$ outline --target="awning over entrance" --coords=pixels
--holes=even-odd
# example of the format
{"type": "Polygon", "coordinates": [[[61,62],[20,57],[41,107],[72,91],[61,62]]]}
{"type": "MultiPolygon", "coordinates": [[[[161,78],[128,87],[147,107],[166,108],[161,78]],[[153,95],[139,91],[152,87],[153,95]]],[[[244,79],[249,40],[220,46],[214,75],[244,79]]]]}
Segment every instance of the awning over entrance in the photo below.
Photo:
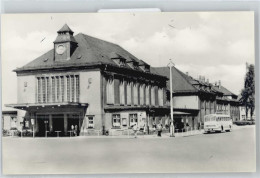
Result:
{"type": "Polygon", "coordinates": [[[179,112],[175,111],[177,112],[173,112],[173,115],[191,115],[191,113],[183,112],[179,112]]]}
{"type": "Polygon", "coordinates": [[[34,108],[44,108],[44,107],[48,108],[57,107],[78,106],[86,107],[89,105],[86,103],[67,102],[63,102],[61,103],[30,103],[14,104],[7,104],[4,106],[9,107],[10,107],[18,109],[26,110],[34,108]]]}

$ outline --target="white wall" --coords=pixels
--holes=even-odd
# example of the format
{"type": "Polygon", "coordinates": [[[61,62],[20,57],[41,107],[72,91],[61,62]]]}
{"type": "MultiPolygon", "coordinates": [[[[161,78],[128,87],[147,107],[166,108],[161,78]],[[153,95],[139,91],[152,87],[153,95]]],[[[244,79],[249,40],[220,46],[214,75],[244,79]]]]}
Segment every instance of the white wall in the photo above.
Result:
{"type": "Polygon", "coordinates": [[[173,107],[176,108],[192,109],[199,109],[199,104],[198,100],[199,100],[198,96],[174,96],[173,99],[173,107]]]}
{"type": "Polygon", "coordinates": [[[11,119],[10,115],[7,115],[3,116],[3,121],[4,119],[3,124],[3,129],[8,130],[11,128],[11,119]]]}
{"type": "Polygon", "coordinates": [[[80,72],[80,103],[87,103],[89,104],[86,115],[96,115],[101,113],[101,75],[100,71],[87,71],[85,72],[80,72]]]}
{"type": "Polygon", "coordinates": [[[27,76],[18,76],[17,79],[18,84],[17,91],[18,92],[17,94],[18,98],[17,99],[18,103],[35,103],[36,89],[36,79],[34,75],[31,75],[27,76]],[[27,87],[24,86],[25,81],[27,83],[27,87]]]}

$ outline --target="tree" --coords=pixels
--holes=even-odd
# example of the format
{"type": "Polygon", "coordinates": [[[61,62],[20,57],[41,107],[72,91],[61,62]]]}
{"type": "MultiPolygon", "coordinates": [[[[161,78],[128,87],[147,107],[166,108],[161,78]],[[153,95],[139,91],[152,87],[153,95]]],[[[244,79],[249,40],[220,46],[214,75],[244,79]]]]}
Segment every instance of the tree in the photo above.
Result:
{"type": "Polygon", "coordinates": [[[250,108],[250,117],[252,120],[253,112],[254,114],[255,104],[255,78],[254,69],[254,65],[250,64],[248,68],[245,79],[244,88],[241,92],[241,97],[240,102],[245,106],[246,110],[246,118],[248,115],[248,111],[250,108]]]}

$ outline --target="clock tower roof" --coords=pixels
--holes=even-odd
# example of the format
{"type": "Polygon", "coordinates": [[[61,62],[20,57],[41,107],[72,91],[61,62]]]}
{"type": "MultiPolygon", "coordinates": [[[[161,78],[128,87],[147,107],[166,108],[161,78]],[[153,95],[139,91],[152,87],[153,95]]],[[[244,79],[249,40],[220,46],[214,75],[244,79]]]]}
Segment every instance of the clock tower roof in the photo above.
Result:
{"type": "Polygon", "coordinates": [[[67,24],[65,24],[58,32],[57,30],[58,35],[55,41],[53,42],[56,43],[71,42],[77,43],[73,35],[74,32],[73,32],[67,24]]]}
{"type": "Polygon", "coordinates": [[[73,34],[74,33],[67,24],[63,24],[65,25],[58,31],[56,32],[60,33],[65,32],[69,32],[73,34]]]}

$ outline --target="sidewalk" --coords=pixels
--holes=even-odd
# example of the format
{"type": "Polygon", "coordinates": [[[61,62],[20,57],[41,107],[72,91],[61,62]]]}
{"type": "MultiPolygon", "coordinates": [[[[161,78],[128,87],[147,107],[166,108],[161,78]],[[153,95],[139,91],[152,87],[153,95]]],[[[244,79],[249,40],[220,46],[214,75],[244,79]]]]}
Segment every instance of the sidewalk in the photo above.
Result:
{"type": "MultiPolygon", "coordinates": [[[[117,138],[130,138],[134,139],[134,134],[131,132],[129,132],[129,135],[107,135],[109,136],[103,135],[91,135],[72,137],[34,137],[36,138],[30,137],[16,137],[18,136],[10,137],[2,137],[2,139],[5,138],[13,138],[32,139],[82,139],[87,138],[85,139],[103,138],[108,138],[106,139],[112,138],[110,139],[117,138]]],[[[204,133],[204,130],[202,129],[200,130],[195,130],[184,132],[175,132],[175,137],[186,137],[200,135],[204,133]]],[[[138,132],[138,138],[148,139],[151,138],[170,138],[170,133],[162,133],[162,136],[160,137],[157,136],[157,132],[156,132],[153,134],[148,135],[144,135],[140,132],[138,132]]],[[[233,130],[237,130],[244,129],[248,128],[255,127],[255,125],[251,125],[241,126],[233,125],[233,130]]]]}
{"type": "MultiPolygon", "coordinates": [[[[128,135],[120,135],[110,136],[112,135],[106,136],[102,135],[98,136],[80,136],[76,138],[134,138],[134,134],[132,133],[128,135]]],[[[200,135],[204,133],[204,130],[194,130],[190,131],[184,132],[179,132],[175,133],[175,137],[184,137],[191,136],[200,135]]],[[[159,137],[157,135],[157,131],[156,133],[147,135],[143,135],[139,133],[140,134],[136,137],[139,138],[145,138],[143,139],[150,138],[170,138],[170,133],[164,133],[160,134],[163,136],[159,137]]]]}

